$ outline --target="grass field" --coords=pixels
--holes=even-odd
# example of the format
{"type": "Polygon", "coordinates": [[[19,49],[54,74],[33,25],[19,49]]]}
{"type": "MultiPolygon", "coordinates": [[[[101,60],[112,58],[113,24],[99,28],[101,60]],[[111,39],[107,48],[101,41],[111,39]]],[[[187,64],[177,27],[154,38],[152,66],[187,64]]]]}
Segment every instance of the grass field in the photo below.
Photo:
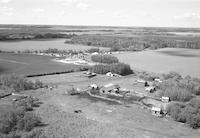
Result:
{"type": "Polygon", "coordinates": [[[4,53],[0,53],[0,74],[7,73],[14,73],[24,75],[35,74],[48,73],[65,71],[78,68],[80,66],[78,66],[71,64],[65,64],[52,61],[53,57],[46,56],[42,56],[26,54],[18,54],[4,53]]]}
{"type": "Polygon", "coordinates": [[[131,65],[132,68],[135,69],[147,71],[157,73],[169,73],[167,72],[173,71],[177,72],[184,76],[189,75],[196,77],[200,76],[200,70],[199,72],[200,64],[200,50],[183,49],[173,48],[165,48],[163,49],[158,50],[152,51],[154,50],[148,50],[140,52],[128,52],[120,54],[117,54],[116,57],[118,57],[120,61],[131,65]]]}
{"type": "Polygon", "coordinates": [[[67,95],[67,89],[71,87],[72,85],[76,88],[80,88],[84,89],[90,84],[95,83],[99,85],[102,85],[110,83],[119,83],[123,87],[134,88],[136,87],[131,84],[138,78],[133,75],[116,79],[117,78],[111,78],[103,75],[99,75],[91,79],[84,77],[80,77],[82,72],[78,73],[73,73],[51,76],[32,78],[30,79],[40,79],[46,83],[54,83],[58,85],[58,88],[51,91],[49,90],[40,90],[29,93],[38,97],[39,97],[43,104],[37,111],[41,116],[43,121],[48,124],[44,129],[47,137],[52,138],[55,136],[58,137],[94,137],[117,138],[128,137],[144,138],[148,137],[153,138],[157,137],[162,138],[180,138],[198,138],[200,134],[200,130],[193,130],[181,124],[171,120],[170,118],[158,118],[154,116],[147,110],[136,104],[128,104],[122,105],[107,103],[106,101],[98,100],[93,100],[83,97],[71,96],[67,95]],[[82,113],[78,114],[74,113],[74,110],[82,110],[82,113]]]}

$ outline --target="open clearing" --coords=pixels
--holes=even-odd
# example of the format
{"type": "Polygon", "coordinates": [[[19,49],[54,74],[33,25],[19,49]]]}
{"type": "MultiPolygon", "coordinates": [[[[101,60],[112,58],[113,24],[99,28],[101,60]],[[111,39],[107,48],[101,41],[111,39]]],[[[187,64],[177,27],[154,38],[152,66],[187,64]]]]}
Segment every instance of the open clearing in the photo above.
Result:
{"type": "Polygon", "coordinates": [[[20,54],[4,53],[0,53],[0,74],[7,73],[14,73],[24,75],[28,75],[45,73],[60,72],[69,70],[74,69],[80,67],[72,64],[65,64],[52,61],[53,57],[45,56],[34,55],[26,54],[20,54]]]}
{"type": "Polygon", "coordinates": [[[43,103],[40,107],[35,110],[41,116],[43,121],[48,125],[43,128],[48,138],[59,137],[89,137],[118,138],[133,137],[140,138],[144,138],[148,137],[153,138],[157,137],[162,138],[181,138],[179,137],[188,138],[199,138],[200,130],[194,130],[180,123],[173,121],[169,118],[158,118],[152,115],[148,110],[141,108],[141,106],[137,104],[123,104],[121,105],[108,103],[104,101],[98,100],[93,100],[77,96],[71,96],[66,93],[69,88],[73,87],[83,89],[87,88],[87,86],[93,83],[100,85],[111,83],[118,83],[124,87],[135,88],[132,83],[138,78],[133,75],[128,76],[120,78],[112,78],[102,75],[89,79],[86,77],[81,76],[83,72],[76,72],[78,73],[73,73],[58,75],[31,78],[30,80],[39,79],[48,84],[57,84],[59,87],[52,90],[46,89],[42,89],[34,91],[26,92],[26,93],[39,98],[43,103]],[[83,113],[74,113],[75,110],[81,110],[83,113]]]}
{"type": "Polygon", "coordinates": [[[163,48],[165,49],[153,50],[149,50],[138,52],[128,52],[114,55],[119,58],[120,61],[125,63],[130,64],[133,69],[143,70],[146,71],[158,73],[167,73],[171,71],[174,71],[179,73],[184,76],[189,75],[193,77],[197,77],[200,76],[200,69],[199,71],[200,65],[200,50],[194,49],[171,48],[170,48],[163,48]]]}

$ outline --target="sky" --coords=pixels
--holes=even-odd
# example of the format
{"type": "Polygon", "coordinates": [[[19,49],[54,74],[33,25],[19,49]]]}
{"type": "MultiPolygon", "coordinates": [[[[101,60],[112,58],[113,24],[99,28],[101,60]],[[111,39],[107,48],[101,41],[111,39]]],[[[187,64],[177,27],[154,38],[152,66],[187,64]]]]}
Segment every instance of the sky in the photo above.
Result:
{"type": "Polygon", "coordinates": [[[0,0],[0,24],[37,24],[60,25],[82,25],[105,26],[120,26],[161,27],[191,27],[200,28],[200,0],[0,0]]]}

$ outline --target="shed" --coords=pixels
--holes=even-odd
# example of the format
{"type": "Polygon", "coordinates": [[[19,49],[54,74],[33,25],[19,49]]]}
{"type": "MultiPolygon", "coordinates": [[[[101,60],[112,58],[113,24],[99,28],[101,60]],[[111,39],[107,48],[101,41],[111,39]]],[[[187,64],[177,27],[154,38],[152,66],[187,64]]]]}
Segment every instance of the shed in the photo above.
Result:
{"type": "Polygon", "coordinates": [[[163,113],[162,112],[161,108],[157,107],[152,107],[151,110],[152,114],[158,116],[159,116],[163,113]]]}
{"type": "Polygon", "coordinates": [[[153,86],[148,86],[150,87],[146,87],[145,90],[151,93],[152,93],[157,89],[153,86]]]}
{"type": "Polygon", "coordinates": [[[108,93],[115,92],[115,93],[119,91],[120,87],[118,84],[114,84],[110,83],[111,84],[104,85],[100,90],[101,93],[108,93]]]}
{"type": "Polygon", "coordinates": [[[114,75],[110,72],[109,72],[105,74],[107,75],[105,76],[114,77],[114,75]]]}
{"type": "Polygon", "coordinates": [[[147,81],[140,79],[138,79],[137,82],[140,83],[145,83],[147,81]]]}
{"type": "Polygon", "coordinates": [[[94,84],[92,84],[89,86],[93,89],[98,89],[98,85],[94,84]]]}
{"type": "Polygon", "coordinates": [[[162,96],[161,101],[164,102],[169,102],[171,100],[169,99],[171,98],[162,96]]]}
{"type": "Polygon", "coordinates": [[[121,75],[115,73],[109,72],[105,74],[107,75],[105,76],[114,77],[121,77],[121,75]]]}
{"type": "Polygon", "coordinates": [[[155,78],[154,81],[156,81],[160,83],[162,83],[162,80],[159,78],[155,78]]]}
{"type": "Polygon", "coordinates": [[[95,52],[90,55],[98,55],[100,53],[97,52],[95,52]]]}

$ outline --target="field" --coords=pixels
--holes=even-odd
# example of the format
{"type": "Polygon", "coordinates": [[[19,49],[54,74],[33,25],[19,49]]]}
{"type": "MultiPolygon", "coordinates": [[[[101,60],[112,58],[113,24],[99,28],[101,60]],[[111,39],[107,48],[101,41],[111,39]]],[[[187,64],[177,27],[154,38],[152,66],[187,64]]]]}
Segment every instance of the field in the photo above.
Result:
{"type": "Polygon", "coordinates": [[[24,75],[39,74],[44,73],[48,73],[65,71],[73,69],[80,67],[72,64],[65,64],[52,61],[53,57],[45,56],[41,56],[26,54],[20,54],[4,53],[0,53],[0,74],[7,73],[5,74],[14,73],[24,75]]]}
{"type": "Polygon", "coordinates": [[[149,50],[138,52],[126,52],[119,54],[114,55],[119,58],[120,61],[131,65],[132,68],[134,69],[152,72],[157,73],[166,73],[172,71],[178,72],[179,73],[184,76],[189,75],[196,77],[200,76],[200,70],[199,72],[200,64],[200,50],[183,49],[169,48],[163,48],[165,49],[154,50],[156,51],[150,50],[149,50]]]}
{"type": "MultiPolygon", "coordinates": [[[[6,74],[29,75],[68,71],[75,70],[76,72],[58,75],[58,74],[26,78],[26,79],[35,82],[43,81],[44,85],[35,90],[20,91],[19,94],[31,96],[39,99],[41,104],[31,112],[37,113],[40,116],[44,125],[33,129],[35,130],[42,129],[47,138],[64,138],[68,137],[81,138],[168,138],[199,138],[200,134],[200,129],[193,129],[185,123],[176,122],[171,118],[169,113],[164,117],[153,116],[150,110],[151,105],[154,106],[168,105],[169,103],[163,103],[154,96],[158,93],[150,93],[146,91],[143,83],[138,83],[139,76],[146,74],[139,71],[145,71],[154,76],[159,76],[159,73],[167,73],[171,71],[177,72],[184,76],[189,75],[193,77],[200,77],[200,44],[199,37],[200,29],[176,28],[115,27],[85,26],[43,26],[35,25],[31,26],[23,25],[0,25],[0,51],[16,51],[14,52],[4,52],[0,53],[0,74],[6,74]],[[111,50],[113,55],[117,57],[120,62],[130,64],[131,68],[135,70],[135,74],[119,77],[110,77],[98,74],[95,77],[89,78],[82,72],[77,71],[81,66],[70,64],[55,62],[55,57],[21,53],[17,51],[36,50],[46,50],[49,48],[61,50],[86,50],[98,47],[103,50],[111,50]],[[96,84],[102,86],[110,83],[117,84],[122,88],[130,90],[132,94],[138,93],[131,98],[123,99],[121,104],[92,97],[85,93],[73,96],[68,93],[72,88],[77,88],[81,90],[87,90],[91,84],[96,84]],[[67,40],[68,43],[63,43],[67,40]],[[141,95],[146,96],[141,98],[141,95]],[[184,49],[186,47],[191,49],[184,49]]],[[[15,96],[11,95],[0,99],[0,115],[11,107],[15,96]]],[[[185,79],[183,84],[192,89],[199,91],[199,82],[185,79]]],[[[2,86],[0,92],[5,92],[5,88],[9,87],[14,88],[13,83],[18,84],[15,80],[11,83],[8,83],[6,78],[3,78],[0,86],[2,86]]],[[[91,58],[86,53],[80,54],[66,53],[74,58],[91,58]]],[[[24,85],[21,81],[16,87],[24,85]]],[[[163,85],[165,80],[161,77],[163,85]]],[[[162,90],[156,87],[156,91],[162,90]]],[[[58,53],[62,54],[62,51],[57,51],[58,53]]],[[[178,102],[173,100],[171,103],[178,102]]],[[[147,73],[144,77],[148,77],[147,73]]],[[[8,92],[12,91],[8,88],[8,92]]],[[[147,82],[151,85],[152,82],[147,82]]],[[[182,84],[177,89],[182,87],[182,84]]]]}
{"type": "MultiPolygon", "coordinates": [[[[117,83],[122,84],[122,88],[123,87],[135,88],[131,83],[138,78],[133,75],[118,79],[114,78],[107,77],[102,75],[89,79],[85,77],[80,77],[82,74],[82,72],[78,73],[72,73],[60,75],[48,76],[43,77],[31,78],[32,80],[39,79],[48,84],[57,84],[59,88],[54,88],[53,90],[45,89],[41,89],[34,91],[28,91],[25,93],[37,97],[38,97],[43,104],[35,110],[42,118],[42,119],[47,125],[43,127],[45,133],[48,138],[59,137],[97,137],[114,138],[129,137],[144,138],[148,137],[152,138],[157,137],[163,138],[167,138],[171,137],[176,138],[182,137],[183,138],[198,138],[200,134],[200,130],[194,130],[180,123],[173,121],[169,118],[159,118],[152,115],[148,110],[144,109],[139,105],[135,104],[123,104],[121,105],[109,103],[105,101],[97,100],[92,100],[87,98],[75,96],[71,96],[67,95],[67,91],[72,85],[76,88],[85,89],[89,84],[94,83],[99,85],[103,85],[109,83],[117,83]],[[83,113],[74,113],[75,110],[81,110],[83,113]]],[[[0,105],[12,99],[13,96],[0,100],[0,105]]]]}

